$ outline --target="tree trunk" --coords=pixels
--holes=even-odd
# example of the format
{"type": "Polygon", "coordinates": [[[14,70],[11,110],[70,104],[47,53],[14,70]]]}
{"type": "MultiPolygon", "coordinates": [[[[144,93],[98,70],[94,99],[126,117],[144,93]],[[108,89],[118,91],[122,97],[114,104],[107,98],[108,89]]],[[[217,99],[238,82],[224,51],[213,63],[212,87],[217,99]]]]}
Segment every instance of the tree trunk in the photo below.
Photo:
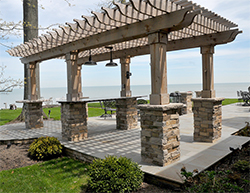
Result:
{"type": "MultiPolygon", "coordinates": [[[[32,39],[38,37],[38,0],[23,0],[23,37],[24,43],[27,42],[32,39]]],[[[36,65],[38,65],[36,73],[37,80],[37,84],[38,98],[40,98],[40,87],[39,82],[40,84],[39,69],[39,64],[36,65]]],[[[27,76],[28,78],[28,68],[25,66],[28,64],[24,64],[24,79],[26,83],[28,81],[27,76]]],[[[27,99],[28,99],[28,93],[27,84],[25,84],[24,89],[24,100],[27,99]]]]}
{"type": "MultiPolygon", "coordinates": [[[[23,41],[24,43],[36,37],[38,37],[38,0],[23,0],[23,41]]],[[[24,64],[24,98],[22,99],[27,100],[28,98],[28,86],[27,82],[29,81],[28,76],[28,64],[24,64]]],[[[39,63],[37,63],[38,67],[37,65],[36,75],[37,81],[36,87],[37,85],[36,91],[37,89],[38,100],[40,97],[40,78],[39,67],[39,63]]],[[[17,120],[22,121],[26,120],[25,119],[25,104],[24,102],[21,114],[18,116],[17,120]]]]}

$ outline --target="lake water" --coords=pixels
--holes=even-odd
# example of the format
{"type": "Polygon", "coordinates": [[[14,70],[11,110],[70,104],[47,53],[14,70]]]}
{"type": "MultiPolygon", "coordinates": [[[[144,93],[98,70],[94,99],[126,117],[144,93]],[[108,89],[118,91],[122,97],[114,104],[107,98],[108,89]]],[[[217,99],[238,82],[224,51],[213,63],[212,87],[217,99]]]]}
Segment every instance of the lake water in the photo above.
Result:
{"type": "MultiPolygon", "coordinates": [[[[103,86],[97,87],[83,87],[83,96],[86,96],[90,98],[97,98],[120,97],[120,86],[103,86]]],[[[237,91],[241,90],[246,91],[250,85],[250,83],[216,83],[215,86],[216,93],[216,97],[237,98],[237,91]]],[[[6,94],[0,93],[0,108],[4,108],[6,103],[8,108],[10,104],[15,104],[19,107],[23,107],[21,103],[15,103],[15,101],[23,99],[23,89],[14,89],[13,92],[6,94]]],[[[48,99],[52,97],[53,101],[53,104],[56,104],[56,101],[61,100],[65,100],[67,91],[67,88],[41,88],[41,95],[44,99],[48,99]]],[[[193,97],[195,97],[195,91],[199,91],[203,88],[201,84],[169,84],[168,87],[168,93],[179,91],[193,91],[193,97]]],[[[132,96],[145,95],[149,96],[151,90],[150,85],[131,85],[132,96]]]]}

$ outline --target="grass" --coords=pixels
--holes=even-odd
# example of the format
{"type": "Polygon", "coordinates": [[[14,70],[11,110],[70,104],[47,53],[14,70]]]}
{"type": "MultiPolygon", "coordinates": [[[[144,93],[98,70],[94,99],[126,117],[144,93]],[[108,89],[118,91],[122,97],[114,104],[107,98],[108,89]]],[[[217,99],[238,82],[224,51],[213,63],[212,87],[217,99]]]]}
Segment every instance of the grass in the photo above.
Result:
{"type": "Polygon", "coordinates": [[[0,192],[71,192],[69,193],[78,192],[76,193],[82,192],[83,189],[86,189],[88,176],[87,174],[88,164],[83,163],[70,158],[64,157],[56,159],[21,168],[3,171],[0,172],[0,192]]]}
{"type": "MultiPolygon", "coordinates": [[[[17,118],[20,114],[22,110],[23,109],[19,108],[16,110],[12,110],[6,109],[0,110],[0,125],[3,125],[17,118]]],[[[43,109],[46,115],[48,116],[49,109],[50,111],[51,109],[50,118],[51,118],[55,120],[60,120],[61,118],[61,114],[60,109],[62,108],[58,107],[53,107],[55,108],[45,108],[43,109]]],[[[104,112],[104,110],[100,108],[97,108],[97,104],[95,108],[88,108],[88,116],[90,117],[101,116],[104,112]]]]}
{"type": "MultiPolygon", "coordinates": [[[[13,110],[3,109],[5,110],[0,110],[0,125],[3,125],[13,120],[18,117],[18,116],[21,112],[21,109],[13,110]]],[[[88,116],[91,117],[99,116],[103,114],[104,112],[105,111],[101,109],[100,103],[88,103],[88,108],[89,106],[88,112],[88,116]]],[[[60,120],[61,116],[60,107],[55,107],[53,108],[45,108],[43,109],[46,115],[48,115],[48,111],[51,110],[50,118],[54,119],[55,120],[60,120]]],[[[222,103],[222,105],[226,105],[239,102],[238,101],[238,99],[225,99],[222,103]]]]}
{"type": "Polygon", "coordinates": [[[3,125],[17,118],[21,112],[22,110],[23,109],[19,108],[15,110],[3,109],[5,110],[0,110],[0,125],[3,125]]]}
{"type": "Polygon", "coordinates": [[[224,99],[226,100],[222,101],[222,105],[227,105],[235,103],[239,102],[238,101],[238,99],[224,99]]]}

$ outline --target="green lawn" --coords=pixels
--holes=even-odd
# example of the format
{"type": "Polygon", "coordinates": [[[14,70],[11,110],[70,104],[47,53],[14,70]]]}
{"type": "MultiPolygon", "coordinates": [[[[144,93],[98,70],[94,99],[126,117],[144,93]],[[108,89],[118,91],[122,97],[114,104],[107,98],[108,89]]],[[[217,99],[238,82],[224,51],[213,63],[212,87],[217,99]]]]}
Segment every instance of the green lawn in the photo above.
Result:
{"type": "Polygon", "coordinates": [[[3,109],[5,110],[0,110],[0,125],[3,125],[18,117],[19,113],[20,114],[22,110],[23,109],[19,108],[15,110],[3,109]]]}
{"type": "Polygon", "coordinates": [[[29,192],[71,192],[69,193],[78,192],[76,193],[82,192],[83,189],[86,189],[88,176],[87,174],[88,164],[82,163],[78,161],[65,157],[60,158],[40,163],[34,165],[16,169],[3,171],[0,172],[0,192],[29,192]]]}
{"type": "Polygon", "coordinates": [[[234,103],[237,103],[238,101],[238,99],[224,99],[226,100],[222,101],[222,105],[226,105],[234,103]]]}
{"type": "MultiPolygon", "coordinates": [[[[0,110],[0,125],[3,125],[13,120],[19,116],[21,112],[22,108],[15,110],[3,109],[5,110],[0,110]]],[[[60,120],[61,116],[60,107],[55,107],[53,108],[45,108],[43,109],[46,115],[48,116],[48,111],[51,110],[50,118],[53,118],[55,120],[60,120]]],[[[104,112],[104,110],[99,108],[94,107],[96,108],[88,108],[88,116],[90,117],[101,116],[104,112]]]]}
{"type": "MultiPolygon", "coordinates": [[[[7,110],[0,110],[0,125],[3,125],[13,120],[18,117],[18,116],[21,112],[21,109],[14,110],[10,110],[6,109],[7,110]]],[[[102,115],[104,112],[105,111],[100,108],[100,103],[88,103],[88,113],[89,117],[93,117],[102,115]]],[[[48,115],[48,111],[51,110],[50,118],[52,118],[55,120],[60,120],[61,116],[60,107],[55,107],[53,108],[45,108],[43,109],[46,115],[48,115]]],[[[225,99],[222,103],[222,105],[226,105],[239,102],[238,101],[238,99],[225,99]]]]}

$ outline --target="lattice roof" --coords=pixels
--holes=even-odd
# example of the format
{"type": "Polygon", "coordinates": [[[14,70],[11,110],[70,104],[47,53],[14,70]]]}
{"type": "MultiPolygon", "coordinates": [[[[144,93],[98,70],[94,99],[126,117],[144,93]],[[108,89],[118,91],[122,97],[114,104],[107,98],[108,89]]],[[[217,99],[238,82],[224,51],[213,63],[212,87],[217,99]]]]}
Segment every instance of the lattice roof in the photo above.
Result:
{"type": "MultiPolygon", "coordinates": [[[[179,11],[183,11],[183,19],[178,24],[166,29],[166,28],[158,30],[168,32],[168,40],[170,43],[175,41],[203,35],[229,31],[238,26],[236,24],[188,0],[130,0],[129,3],[124,4],[114,3],[115,8],[101,8],[103,12],[92,12],[93,16],[82,16],[83,19],[73,19],[74,23],[67,23],[63,26],[59,26],[59,28],[49,32],[7,51],[12,56],[27,58],[34,56],[34,57],[28,61],[40,61],[52,58],[64,58],[66,45],[69,45],[67,51],[79,50],[79,58],[85,58],[89,55],[88,50],[91,49],[93,57],[94,56],[102,55],[109,51],[104,47],[112,44],[114,52],[136,48],[139,49],[148,45],[148,38],[146,33],[133,37],[127,38],[125,36],[123,40],[119,37],[117,41],[109,42],[109,45],[98,44],[98,34],[107,34],[103,32],[111,31],[126,26],[128,28],[133,24],[139,24],[150,19],[156,18],[159,16],[166,16],[179,11]],[[93,37],[96,41],[95,44],[88,45],[88,41],[93,37]],[[73,46],[82,40],[84,40],[81,47],[77,46],[73,46]],[[47,56],[49,51],[51,53],[47,56]]],[[[98,60],[103,60],[108,59],[103,56],[98,60]]],[[[146,50],[140,54],[146,53],[146,50]]]]}

